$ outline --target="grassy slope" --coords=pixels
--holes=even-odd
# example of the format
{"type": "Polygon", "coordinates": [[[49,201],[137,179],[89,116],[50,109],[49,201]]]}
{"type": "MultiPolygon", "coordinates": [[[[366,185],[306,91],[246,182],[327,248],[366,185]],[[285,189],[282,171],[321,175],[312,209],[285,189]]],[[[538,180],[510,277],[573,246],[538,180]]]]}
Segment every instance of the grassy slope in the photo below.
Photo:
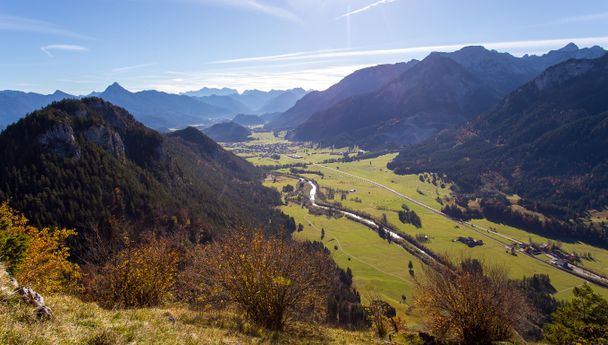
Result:
{"type": "MultiPolygon", "coordinates": [[[[444,254],[456,259],[467,256],[481,259],[488,263],[504,264],[513,278],[520,278],[537,273],[548,273],[558,291],[557,298],[570,299],[572,287],[582,284],[583,280],[551,267],[521,254],[515,257],[506,253],[504,245],[488,237],[501,238],[488,234],[482,235],[461,226],[445,218],[432,213],[385,190],[367,182],[316,166],[311,166],[310,169],[324,171],[324,178],[314,175],[305,176],[317,181],[321,187],[330,187],[343,190],[357,189],[355,193],[349,193],[347,200],[340,202],[345,206],[365,212],[379,218],[386,212],[388,220],[402,231],[413,235],[422,233],[428,235],[432,240],[426,245],[437,253],[444,254]],[[399,222],[397,212],[403,203],[420,215],[423,225],[421,229],[399,222]],[[452,242],[457,236],[469,236],[484,240],[485,246],[469,248],[462,244],[452,242]],[[356,198],[360,199],[361,203],[353,201],[356,198]]],[[[426,182],[421,182],[417,175],[397,175],[386,168],[386,164],[395,157],[394,153],[372,159],[353,162],[326,164],[326,166],[376,181],[437,209],[442,208],[435,198],[450,195],[449,184],[445,189],[426,182]]],[[[564,243],[564,250],[593,253],[594,261],[583,261],[583,265],[604,274],[608,269],[608,251],[582,243],[564,243]]],[[[531,236],[537,242],[548,240],[521,230],[484,220],[476,220],[477,224],[494,228],[501,233],[525,241],[531,236]]],[[[365,280],[368,275],[377,273],[361,271],[358,279],[365,280]]],[[[608,289],[593,286],[601,294],[608,297],[608,289]]],[[[302,216],[285,211],[304,224],[302,216]]],[[[319,162],[305,157],[302,161],[309,163],[319,162]]],[[[368,253],[371,257],[381,255],[381,250],[376,253],[368,253]]],[[[365,285],[360,285],[364,294],[366,293],[365,285]]],[[[391,291],[383,294],[391,295],[391,291]]]]}
{"type": "Polygon", "coordinates": [[[0,266],[0,344],[12,345],[43,344],[147,344],[320,344],[382,344],[369,332],[354,332],[323,327],[315,327],[303,324],[296,324],[286,332],[275,336],[265,334],[228,312],[210,312],[200,313],[176,306],[173,307],[111,311],[102,309],[92,303],[84,303],[74,297],[62,296],[45,296],[47,304],[53,309],[55,317],[52,321],[40,322],[35,319],[32,308],[22,302],[11,291],[5,271],[0,266]],[[168,319],[169,314],[176,318],[175,324],[168,319]]]}
{"type": "MultiPolygon", "coordinates": [[[[490,263],[499,263],[507,266],[512,277],[516,278],[537,273],[548,273],[558,291],[558,297],[569,298],[571,289],[575,286],[582,284],[582,280],[548,266],[521,254],[515,257],[506,253],[503,245],[466,228],[458,227],[455,223],[404,200],[389,192],[364,181],[346,176],[330,170],[323,170],[325,177],[317,180],[320,184],[342,189],[356,188],[357,192],[349,195],[349,200],[342,203],[346,206],[359,209],[378,217],[385,213],[391,223],[397,225],[400,230],[411,234],[424,233],[431,237],[431,242],[426,244],[437,253],[447,253],[452,259],[467,255],[482,259],[490,263]],[[378,208],[398,210],[403,202],[418,213],[422,220],[423,228],[419,229],[400,223],[395,212],[387,212],[378,208]],[[487,245],[470,249],[462,244],[451,241],[458,236],[468,236],[483,239],[487,245]],[[362,203],[355,203],[351,199],[355,197],[361,198],[362,203]]],[[[397,176],[384,167],[392,155],[387,155],[371,160],[367,160],[343,164],[343,163],[328,164],[328,166],[376,181],[435,208],[440,208],[439,204],[434,200],[438,193],[441,195],[449,193],[448,189],[438,188],[431,184],[420,182],[416,175],[397,176]],[[416,189],[422,190],[426,195],[420,195],[416,189]]],[[[565,249],[580,252],[591,251],[596,261],[584,261],[584,264],[599,271],[608,267],[608,251],[585,244],[564,244],[565,249]]],[[[477,222],[481,225],[490,226],[507,235],[512,236],[524,241],[528,240],[529,233],[483,220],[477,222]]],[[[608,296],[608,290],[593,286],[601,295],[608,296]]],[[[543,239],[538,236],[533,236],[538,242],[543,239]]]]}
{"type": "Polygon", "coordinates": [[[337,219],[311,215],[304,208],[295,205],[283,207],[284,211],[299,220],[303,220],[304,231],[294,234],[297,239],[313,240],[320,241],[321,228],[325,229],[325,236],[323,243],[332,253],[332,257],[342,269],[351,268],[354,278],[354,285],[361,293],[364,303],[370,295],[378,295],[395,307],[400,315],[405,317],[408,321],[417,321],[417,316],[408,314],[406,310],[412,300],[415,283],[413,278],[408,272],[408,261],[413,261],[415,272],[421,272],[423,266],[417,259],[395,244],[390,244],[364,226],[344,218],[337,219]],[[406,304],[401,304],[401,298],[403,294],[407,297],[406,304]]]}

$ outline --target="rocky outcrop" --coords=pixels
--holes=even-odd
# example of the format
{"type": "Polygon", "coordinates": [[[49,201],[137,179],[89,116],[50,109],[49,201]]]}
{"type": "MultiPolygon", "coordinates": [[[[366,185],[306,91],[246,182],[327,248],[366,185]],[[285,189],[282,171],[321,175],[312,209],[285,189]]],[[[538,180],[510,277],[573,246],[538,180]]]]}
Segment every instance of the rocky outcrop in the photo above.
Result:
{"type": "Polygon", "coordinates": [[[72,127],[66,124],[61,123],[53,125],[45,133],[38,137],[37,142],[45,147],[52,154],[67,158],[79,159],[81,155],[80,149],[76,141],[72,127]]]}
{"type": "Polygon", "coordinates": [[[10,278],[10,282],[14,289],[14,293],[19,296],[20,296],[23,301],[35,307],[35,313],[38,319],[43,320],[49,320],[53,318],[53,313],[50,307],[46,305],[43,297],[38,293],[31,288],[23,287],[19,286],[18,282],[14,278],[10,278]]]}
{"type": "Polygon", "coordinates": [[[595,65],[592,60],[573,60],[555,67],[548,70],[538,78],[533,81],[538,90],[541,91],[548,86],[557,86],[565,83],[574,78],[589,72],[595,65]]]}
{"type": "Polygon", "coordinates": [[[96,144],[111,154],[118,159],[122,161],[126,160],[125,146],[123,141],[120,135],[116,132],[103,126],[92,126],[82,133],[87,140],[96,144]]]}

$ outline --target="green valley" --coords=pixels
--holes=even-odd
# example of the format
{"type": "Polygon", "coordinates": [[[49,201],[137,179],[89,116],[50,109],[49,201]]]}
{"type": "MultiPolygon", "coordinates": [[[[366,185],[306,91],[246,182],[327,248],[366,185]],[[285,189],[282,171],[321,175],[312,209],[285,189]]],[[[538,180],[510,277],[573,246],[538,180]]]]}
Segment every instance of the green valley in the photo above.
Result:
{"type": "MultiPolygon", "coordinates": [[[[513,279],[544,273],[548,274],[557,292],[556,298],[567,300],[571,298],[572,289],[583,284],[585,280],[550,264],[550,258],[543,254],[531,256],[518,252],[514,255],[505,247],[512,244],[506,237],[524,242],[532,241],[538,243],[550,241],[558,243],[565,252],[591,253],[590,259],[582,259],[579,266],[605,276],[608,265],[608,251],[582,242],[562,243],[559,239],[542,237],[516,228],[482,219],[471,220],[471,224],[481,228],[473,228],[432,211],[395,193],[399,193],[435,210],[441,210],[443,204],[452,198],[451,186],[432,174],[409,175],[398,175],[386,168],[387,163],[395,158],[396,154],[386,154],[378,157],[347,162],[320,163],[324,161],[343,157],[347,149],[318,149],[308,145],[293,143],[269,133],[254,134],[255,140],[242,144],[250,150],[257,145],[288,145],[290,150],[300,154],[300,159],[282,158],[276,160],[259,158],[262,153],[250,152],[243,156],[256,165],[277,166],[277,170],[268,167],[269,172],[287,173],[291,170],[283,165],[298,163],[306,173],[298,174],[303,178],[314,181],[319,185],[321,194],[329,195],[332,190],[336,197],[324,200],[370,216],[377,220],[385,219],[395,229],[404,234],[425,239],[424,245],[437,254],[446,256],[457,261],[463,258],[476,258],[486,263],[504,265],[513,279]],[[398,213],[404,206],[414,211],[421,219],[421,228],[399,221],[398,213]],[[460,237],[469,237],[483,241],[483,245],[472,248],[455,240],[460,237]]],[[[290,204],[280,209],[304,226],[304,231],[294,234],[299,239],[320,240],[321,228],[326,231],[324,243],[340,267],[349,268],[353,271],[355,285],[363,295],[377,292],[403,312],[407,309],[401,305],[400,296],[404,293],[409,301],[415,285],[406,267],[408,260],[414,260],[416,266],[423,264],[397,245],[390,245],[367,227],[344,217],[337,219],[311,214],[300,205],[290,204]]],[[[286,184],[296,185],[299,180],[282,177],[267,180],[265,184],[281,191],[286,184]]],[[[594,289],[604,296],[608,296],[608,289],[593,284],[594,289]]],[[[231,149],[238,153],[239,148],[232,145],[231,149]]]]}

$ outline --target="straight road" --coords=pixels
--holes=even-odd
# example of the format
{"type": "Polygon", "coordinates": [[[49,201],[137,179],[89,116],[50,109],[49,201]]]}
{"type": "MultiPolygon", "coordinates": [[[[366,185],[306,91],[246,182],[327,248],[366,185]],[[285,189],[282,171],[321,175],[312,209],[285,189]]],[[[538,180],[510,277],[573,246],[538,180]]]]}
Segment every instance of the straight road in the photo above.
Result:
{"type": "MultiPolygon", "coordinates": [[[[478,226],[469,222],[461,221],[453,218],[443,212],[399,192],[389,187],[367,178],[326,166],[321,164],[313,163],[312,165],[338,173],[347,176],[367,182],[388,191],[429,211],[436,214],[476,232],[487,238],[505,245],[519,244],[523,244],[523,242],[484,227],[478,226]]],[[[586,281],[606,287],[608,287],[608,279],[601,277],[594,273],[577,266],[570,265],[571,270],[560,267],[552,264],[533,255],[527,255],[531,258],[547,265],[552,268],[557,269],[570,274],[586,281]]]]}

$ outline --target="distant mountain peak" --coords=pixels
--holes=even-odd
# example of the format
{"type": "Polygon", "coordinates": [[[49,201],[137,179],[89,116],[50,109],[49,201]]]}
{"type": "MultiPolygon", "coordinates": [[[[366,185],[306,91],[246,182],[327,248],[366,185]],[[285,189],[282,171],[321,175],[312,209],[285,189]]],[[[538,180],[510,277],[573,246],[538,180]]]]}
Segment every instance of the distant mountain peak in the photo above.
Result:
{"type": "Polygon", "coordinates": [[[195,97],[217,96],[226,96],[238,94],[238,90],[225,87],[221,88],[214,88],[204,87],[198,90],[181,93],[184,95],[195,97]]]}
{"type": "Polygon", "coordinates": [[[117,82],[115,82],[108,86],[104,92],[129,92],[117,82]]]}
{"type": "Polygon", "coordinates": [[[72,97],[72,96],[60,90],[55,90],[53,94],[51,95],[53,96],[68,97],[72,97]]]}
{"type": "Polygon", "coordinates": [[[563,52],[574,52],[579,50],[579,48],[575,43],[571,42],[567,44],[567,45],[560,49],[558,49],[558,51],[563,52]]]}
{"type": "Polygon", "coordinates": [[[476,52],[485,52],[489,51],[488,49],[481,45],[472,45],[470,46],[466,46],[460,49],[461,51],[476,52]]]}

